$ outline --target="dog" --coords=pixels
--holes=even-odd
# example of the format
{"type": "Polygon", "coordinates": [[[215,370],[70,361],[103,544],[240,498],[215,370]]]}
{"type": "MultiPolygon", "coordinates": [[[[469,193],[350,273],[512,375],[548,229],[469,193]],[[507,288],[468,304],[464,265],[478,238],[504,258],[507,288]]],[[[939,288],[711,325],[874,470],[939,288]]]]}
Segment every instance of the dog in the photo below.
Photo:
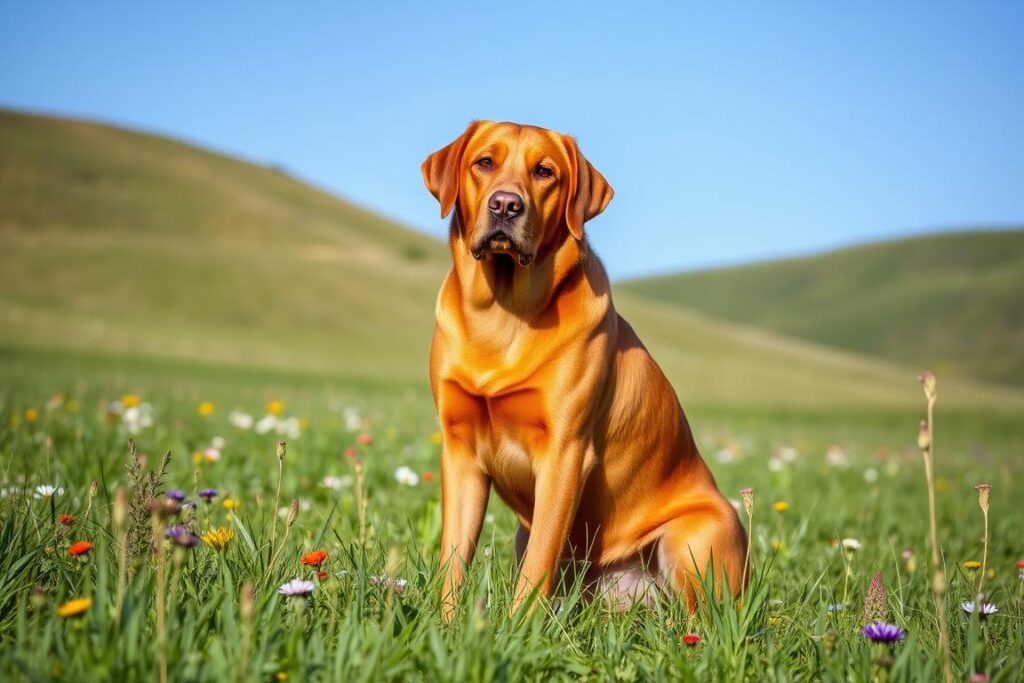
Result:
{"type": "Polygon", "coordinates": [[[442,619],[450,622],[457,605],[457,590],[475,553],[492,486],[519,519],[515,550],[520,563],[512,611],[528,603],[534,591],[549,596],[561,570],[584,566],[587,590],[623,607],[665,591],[683,593],[692,612],[700,591],[699,575],[712,566],[719,587],[723,571],[734,594],[742,590],[746,579],[746,536],[734,508],[720,492],[698,449],[672,386],[626,321],[614,309],[607,273],[585,238],[584,225],[604,210],[614,195],[609,183],[581,153],[573,137],[532,126],[476,120],[451,143],[429,156],[420,167],[425,185],[439,202],[442,219],[451,214],[449,241],[453,264],[439,292],[428,370],[442,435],[441,475],[442,495],[442,619]]]}

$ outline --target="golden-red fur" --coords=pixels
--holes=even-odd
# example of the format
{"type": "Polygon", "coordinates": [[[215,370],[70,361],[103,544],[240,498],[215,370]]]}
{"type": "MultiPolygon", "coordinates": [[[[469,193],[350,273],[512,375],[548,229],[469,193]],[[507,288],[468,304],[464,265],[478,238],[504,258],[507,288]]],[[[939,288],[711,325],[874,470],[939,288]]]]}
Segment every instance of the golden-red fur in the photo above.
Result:
{"type": "Polygon", "coordinates": [[[614,310],[608,277],[584,236],[584,223],[603,211],[613,195],[610,185],[583,156],[572,138],[544,129],[507,123],[474,122],[458,139],[432,155],[421,165],[424,181],[441,205],[442,217],[453,211],[449,241],[454,264],[439,292],[430,362],[430,378],[442,429],[442,548],[444,618],[450,620],[465,567],[474,554],[492,484],[522,524],[517,541],[523,559],[515,596],[518,606],[535,587],[548,594],[560,568],[585,557],[592,563],[588,582],[634,600],[653,584],[684,591],[692,609],[695,570],[703,571],[713,551],[716,574],[726,570],[733,590],[739,590],[746,538],[734,509],[723,496],[697,450],[687,422],[670,384],[630,327],[614,310]],[[505,232],[487,241],[495,223],[487,204],[497,190],[521,196],[524,210],[517,220],[497,223],[505,232]]]}

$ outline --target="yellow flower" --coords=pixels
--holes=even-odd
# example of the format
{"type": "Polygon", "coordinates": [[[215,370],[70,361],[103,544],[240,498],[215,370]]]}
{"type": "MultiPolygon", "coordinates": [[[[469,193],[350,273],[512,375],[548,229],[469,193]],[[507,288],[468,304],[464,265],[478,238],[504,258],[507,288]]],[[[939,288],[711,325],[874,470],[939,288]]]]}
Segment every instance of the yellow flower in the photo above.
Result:
{"type": "Polygon", "coordinates": [[[278,400],[269,401],[266,407],[267,412],[272,415],[280,415],[284,410],[284,403],[278,400]]]}
{"type": "Polygon", "coordinates": [[[275,679],[278,681],[286,681],[290,678],[287,673],[283,671],[280,671],[275,674],[275,679]]]}
{"type": "Polygon", "coordinates": [[[233,533],[224,527],[220,527],[210,530],[202,535],[202,540],[209,545],[221,551],[233,537],[233,533]]]}
{"type": "Polygon", "coordinates": [[[976,570],[981,568],[981,563],[977,561],[972,560],[963,562],[961,566],[965,569],[976,570]]]}
{"type": "Polygon", "coordinates": [[[777,540],[772,542],[773,549],[777,552],[780,552],[786,549],[785,543],[779,540],[777,540]]]}
{"type": "Polygon", "coordinates": [[[769,616],[767,620],[770,625],[778,625],[783,623],[783,618],[779,616],[769,616]]]}
{"type": "Polygon", "coordinates": [[[788,510],[789,506],[788,502],[784,501],[777,501],[772,504],[772,510],[780,513],[788,510]]]}
{"type": "Polygon", "coordinates": [[[35,422],[39,417],[39,411],[34,408],[29,408],[24,411],[24,418],[26,422],[31,423],[35,422]]]}
{"type": "Polygon", "coordinates": [[[139,396],[134,394],[125,394],[121,396],[121,404],[126,408],[136,407],[141,404],[141,400],[139,396]]]}
{"type": "Polygon", "coordinates": [[[197,450],[192,452],[192,459],[195,464],[200,464],[203,460],[203,453],[197,450]]]}
{"type": "Polygon", "coordinates": [[[214,404],[208,401],[206,401],[199,404],[197,410],[198,414],[203,417],[208,417],[213,413],[215,408],[214,404]]]}
{"type": "Polygon", "coordinates": [[[91,607],[93,603],[92,598],[78,598],[69,601],[58,607],[57,612],[60,617],[69,617],[81,615],[91,607]]]}
{"type": "Polygon", "coordinates": [[[227,509],[234,509],[239,507],[241,503],[238,499],[225,499],[222,504],[227,509]]]}
{"type": "Polygon", "coordinates": [[[434,431],[430,436],[430,442],[435,445],[440,445],[442,442],[442,434],[438,431],[434,431]]]}

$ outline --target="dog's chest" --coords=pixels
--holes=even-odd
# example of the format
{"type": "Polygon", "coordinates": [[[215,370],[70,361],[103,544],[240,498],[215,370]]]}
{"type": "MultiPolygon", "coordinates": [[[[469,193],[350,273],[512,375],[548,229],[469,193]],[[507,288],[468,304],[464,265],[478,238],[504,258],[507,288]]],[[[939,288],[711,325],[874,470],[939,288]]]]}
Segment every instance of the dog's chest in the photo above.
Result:
{"type": "Polygon", "coordinates": [[[548,440],[548,423],[539,392],[532,390],[525,390],[502,396],[483,399],[486,406],[486,423],[478,430],[477,457],[481,466],[490,476],[495,487],[505,500],[519,512],[529,516],[532,511],[535,466],[538,458],[542,457],[548,440]]]}

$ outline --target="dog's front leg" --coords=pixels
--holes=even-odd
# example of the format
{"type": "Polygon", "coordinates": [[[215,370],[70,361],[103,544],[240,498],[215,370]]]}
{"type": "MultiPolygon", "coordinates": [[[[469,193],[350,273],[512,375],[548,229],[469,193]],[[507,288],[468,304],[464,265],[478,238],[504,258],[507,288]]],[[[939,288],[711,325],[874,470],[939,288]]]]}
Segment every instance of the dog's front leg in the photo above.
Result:
{"type": "Polygon", "coordinates": [[[441,568],[445,573],[442,586],[442,618],[445,623],[450,623],[457,604],[456,592],[464,577],[464,568],[472,561],[485,515],[490,489],[490,480],[477,464],[472,453],[462,441],[446,437],[441,461],[442,496],[441,568]]]}
{"type": "Polygon", "coordinates": [[[533,514],[525,556],[521,568],[512,610],[516,611],[536,588],[543,595],[550,595],[579,501],[580,490],[585,479],[584,468],[585,444],[575,441],[559,448],[550,448],[537,462],[533,514]]]}

